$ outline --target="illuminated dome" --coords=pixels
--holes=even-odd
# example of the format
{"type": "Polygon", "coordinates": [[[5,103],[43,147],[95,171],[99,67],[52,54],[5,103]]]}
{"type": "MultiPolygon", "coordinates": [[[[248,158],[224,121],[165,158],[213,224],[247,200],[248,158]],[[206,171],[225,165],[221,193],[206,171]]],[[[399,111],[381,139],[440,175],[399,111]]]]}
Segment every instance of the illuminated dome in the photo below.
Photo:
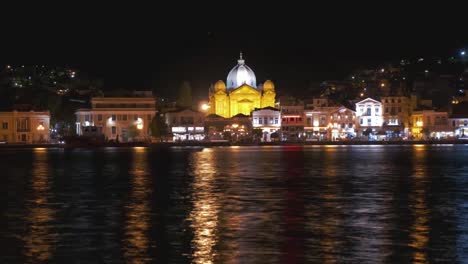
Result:
{"type": "Polygon", "coordinates": [[[225,83],[221,80],[220,80],[216,82],[214,86],[215,93],[216,92],[221,91],[225,92],[226,91],[226,87],[225,83]]]}
{"type": "Polygon", "coordinates": [[[275,91],[275,87],[273,82],[270,80],[268,80],[264,82],[263,87],[263,91],[273,91],[273,92],[275,91]]]}
{"type": "Polygon", "coordinates": [[[229,73],[227,79],[227,89],[235,89],[239,87],[244,84],[246,84],[252,87],[257,88],[256,83],[256,77],[252,69],[245,64],[245,60],[242,57],[242,53],[241,53],[239,58],[238,63],[229,73]]]}

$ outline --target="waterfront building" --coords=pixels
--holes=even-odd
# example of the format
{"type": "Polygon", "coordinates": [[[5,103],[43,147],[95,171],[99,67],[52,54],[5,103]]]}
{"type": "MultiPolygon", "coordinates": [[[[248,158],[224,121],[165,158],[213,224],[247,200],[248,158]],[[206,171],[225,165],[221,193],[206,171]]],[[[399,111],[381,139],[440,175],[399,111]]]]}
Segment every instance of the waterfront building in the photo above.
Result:
{"type": "Polygon", "coordinates": [[[311,110],[305,110],[304,113],[305,118],[304,125],[305,141],[314,141],[329,140],[333,141],[340,140],[348,140],[354,138],[356,135],[355,125],[356,115],[354,111],[343,106],[339,107],[316,107],[311,110]]]}
{"type": "Polygon", "coordinates": [[[452,129],[454,132],[454,136],[458,138],[468,138],[468,101],[464,102],[461,102],[454,106],[452,113],[449,119],[449,123],[452,127],[452,129]]]}
{"type": "Polygon", "coordinates": [[[275,97],[276,95],[274,83],[269,80],[265,81],[262,85],[257,86],[256,77],[252,69],[246,65],[241,53],[237,64],[229,73],[225,82],[221,80],[217,81],[214,86],[209,89],[209,109],[208,114],[215,114],[227,118],[232,117],[240,113],[246,115],[251,115],[251,112],[256,108],[271,107],[275,107],[275,97]]]}
{"type": "Polygon", "coordinates": [[[279,131],[281,127],[281,114],[280,110],[272,107],[264,107],[266,108],[255,109],[252,113],[252,125],[254,129],[261,129],[262,133],[261,140],[263,142],[268,142],[273,141],[277,136],[279,139],[279,131]],[[271,137],[274,132],[276,136],[271,137]]]}
{"type": "Polygon", "coordinates": [[[303,132],[304,134],[304,123],[303,119],[304,111],[304,104],[300,101],[298,102],[285,104],[281,103],[280,107],[281,115],[281,140],[286,141],[295,141],[302,140],[304,137],[303,132]]]}
{"type": "Polygon", "coordinates": [[[44,143],[49,141],[50,135],[50,113],[47,111],[27,111],[13,110],[15,111],[0,112],[0,121],[1,125],[0,130],[0,142],[9,143],[44,143]]]}
{"type": "Polygon", "coordinates": [[[386,133],[388,137],[398,137],[402,136],[404,137],[409,134],[409,130],[410,116],[412,111],[411,106],[411,102],[409,98],[404,96],[384,96],[386,97],[381,97],[381,101],[383,109],[383,129],[386,133]]]}
{"type": "Polygon", "coordinates": [[[381,131],[383,122],[382,109],[382,103],[378,101],[371,98],[367,98],[363,100],[356,103],[357,135],[362,138],[367,137],[372,140],[377,139],[383,136],[386,136],[386,133],[381,131]]]}
{"type": "Polygon", "coordinates": [[[83,128],[92,126],[96,128],[98,133],[103,135],[109,140],[114,140],[122,142],[149,140],[150,134],[150,125],[156,113],[155,102],[154,98],[144,94],[144,97],[95,97],[91,99],[91,108],[79,109],[76,112],[76,131],[77,135],[83,135],[83,128]]]}
{"type": "Polygon", "coordinates": [[[165,115],[166,124],[167,124],[173,136],[173,141],[194,141],[192,140],[199,141],[205,139],[204,118],[204,113],[196,111],[189,109],[183,109],[167,112],[165,115]]]}
{"type": "Polygon", "coordinates": [[[440,112],[432,110],[423,110],[419,111],[414,111],[411,116],[411,135],[413,139],[441,139],[453,137],[454,133],[451,126],[449,126],[448,113],[446,112],[440,112]]]}

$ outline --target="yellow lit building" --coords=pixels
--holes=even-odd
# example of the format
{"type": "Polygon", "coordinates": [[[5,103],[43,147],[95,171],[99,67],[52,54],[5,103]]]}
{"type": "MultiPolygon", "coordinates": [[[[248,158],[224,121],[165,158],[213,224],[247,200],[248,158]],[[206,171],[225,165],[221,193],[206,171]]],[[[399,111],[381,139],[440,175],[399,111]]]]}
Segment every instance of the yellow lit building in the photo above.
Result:
{"type": "Polygon", "coordinates": [[[0,142],[11,143],[44,143],[49,141],[50,131],[49,133],[50,113],[47,111],[43,112],[27,111],[19,111],[15,110],[10,112],[0,112],[0,121],[1,125],[0,130],[0,142]]]}
{"type": "Polygon", "coordinates": [[[210,106],[208,114],[215,114],[227,118],[233,117],[238,114],[251,115],[251,113],[255,108],[274,107],[276,94],[274,85],[272,81],[268,80],[262,85],[264,86],[257,87],[256,81],[256,77],[252,69],[246,65],[241,53],[237,65],[229,72],[226,83],[221,80],[217,81],[214,86],[209,92],[209,96],[210,106]]]}

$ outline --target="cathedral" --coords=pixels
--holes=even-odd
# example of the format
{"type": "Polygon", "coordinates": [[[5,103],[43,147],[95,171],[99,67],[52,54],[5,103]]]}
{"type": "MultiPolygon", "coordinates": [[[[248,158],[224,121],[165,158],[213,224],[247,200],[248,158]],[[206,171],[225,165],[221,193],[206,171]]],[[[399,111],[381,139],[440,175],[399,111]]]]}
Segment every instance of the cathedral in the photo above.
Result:
{"type": "Polygon", "coordinates": [[[257,87],[256,77],[252,69],[246,65],[241,53],[237,64],[229,73],[227,77],[226,83],[221,80],[217,81],[214,86],[210,88],[209,93],[210,110],[209,114],[215,114],[227,118],[233,117],[238,114],[250,115],[254,108],[275,107],[275,98],[276,94],[274,85],[272,81],[268,80],[261,85],[257,87]]]}

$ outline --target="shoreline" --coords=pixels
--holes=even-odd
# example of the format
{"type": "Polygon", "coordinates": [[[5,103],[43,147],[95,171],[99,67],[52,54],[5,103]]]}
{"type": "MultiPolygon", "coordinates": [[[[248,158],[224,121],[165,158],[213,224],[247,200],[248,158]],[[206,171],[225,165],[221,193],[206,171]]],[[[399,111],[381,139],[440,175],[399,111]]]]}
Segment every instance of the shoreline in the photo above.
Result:
{"type": "Polygon", "coordinates": [[[11,149],[46,148],[61,148],[65,149],[82,148],[101,148],[114,147],[118,148],[139,147],[208,147],[231,146],[305,146],[336,145],[340,146],[357,145],[429,145],[454,144],[461,145],[468,144],[468,140],[430,140],[428,141],[349,141],[345,142],[335,141],[325,141],[303,142],[278,142],[256,143],[241,143],[219,142],[169,142],[147,143],[112,143],[100,145],[78,145],[56,144],[20,144],[16,143],[12,144],[1,144],[0,149],[11,149]]]}

